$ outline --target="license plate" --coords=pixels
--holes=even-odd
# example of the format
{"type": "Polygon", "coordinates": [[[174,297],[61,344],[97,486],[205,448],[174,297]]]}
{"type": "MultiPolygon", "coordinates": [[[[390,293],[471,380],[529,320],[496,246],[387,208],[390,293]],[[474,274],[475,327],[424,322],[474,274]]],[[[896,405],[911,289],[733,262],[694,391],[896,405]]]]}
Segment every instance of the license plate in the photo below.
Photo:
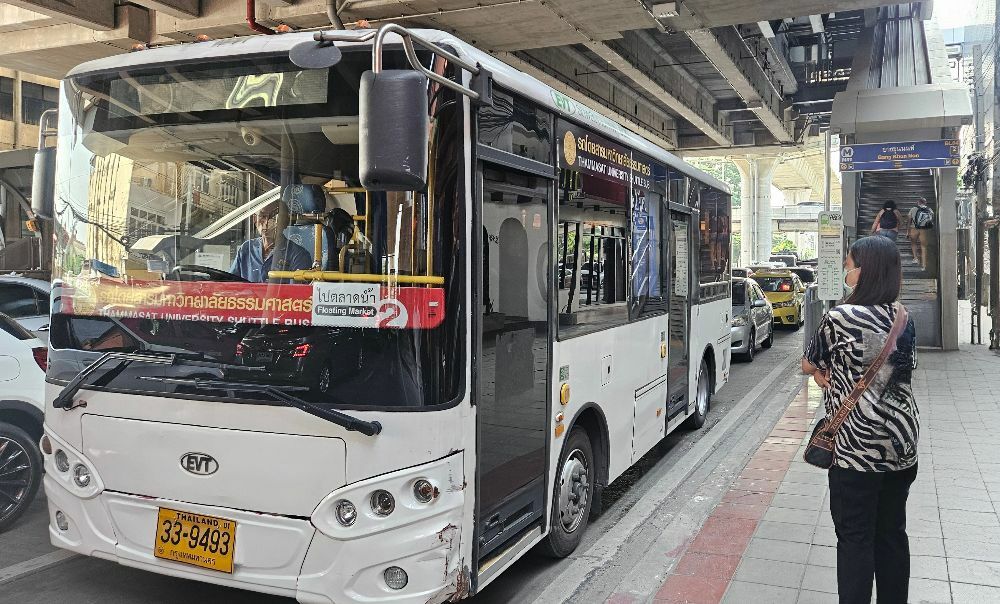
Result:
{"type": "Polygon", "coordinates": [[[262,353],[258,353],[256,356],[257,361],[262,362],[269,363],[273,361],[273,352],[264,352],[262,353]]]}
{"type": "Polygon", "coordinates": [[[237,522],[228,519],[159,507],[154,552],[154,557],[227,573],[233,573],[233,565],[237,522]]]}

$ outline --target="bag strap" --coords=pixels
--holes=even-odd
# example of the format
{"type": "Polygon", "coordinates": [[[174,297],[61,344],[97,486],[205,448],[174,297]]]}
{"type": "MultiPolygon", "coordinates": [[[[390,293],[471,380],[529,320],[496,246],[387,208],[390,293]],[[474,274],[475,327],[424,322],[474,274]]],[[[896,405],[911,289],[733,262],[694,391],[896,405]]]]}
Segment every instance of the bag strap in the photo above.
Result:
{"type": "Polygon", "coordinates": [[[907,324],[908,314],[905,308],[900,304],[896,303],[896,315],[887,339],[878,356],[863,375],[847,398],[842,402],[826,432],[832,436],[836,434],[867,388],[878,373],[891,353],[895,350],[897,339],[907,324]]]}

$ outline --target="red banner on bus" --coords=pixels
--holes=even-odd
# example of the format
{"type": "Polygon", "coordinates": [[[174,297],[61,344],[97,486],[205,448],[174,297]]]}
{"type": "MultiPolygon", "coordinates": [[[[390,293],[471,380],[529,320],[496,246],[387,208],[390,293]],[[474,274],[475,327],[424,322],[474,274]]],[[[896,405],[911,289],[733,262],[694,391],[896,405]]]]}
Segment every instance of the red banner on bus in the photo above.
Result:
{"type": "Polygon", "coordinates": [[[397,287],[378,284],[343,283],[285,284],[196,281],[133,281],[128,283],[80,281],[64,287],[62,292],[63,312],[69,314],[148,319],[343,327],[433,329],[442,323],[444,315],[444,289],[439,287],[397,287]]]}

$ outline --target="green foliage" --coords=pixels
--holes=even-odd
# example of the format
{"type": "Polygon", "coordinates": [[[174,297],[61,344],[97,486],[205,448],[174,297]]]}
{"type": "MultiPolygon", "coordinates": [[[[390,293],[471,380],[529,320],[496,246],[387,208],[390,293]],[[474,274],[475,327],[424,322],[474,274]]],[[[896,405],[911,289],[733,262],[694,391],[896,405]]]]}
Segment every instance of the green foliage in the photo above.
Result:
{"type": "Polygon", "coordinates": [[[798,252],[797,248],[793,241],[784,234],[782,233],[773,233],[772,238],[772,253],[791,252],[798,252]]]}
{"type": "Polygon", "coordinates": [[[733,208],[741,208],[741,177],[734,163],[724,158],[686,158],[687,162],[717,179],[729,185],[732,195],[732,204],[733,208]]]}

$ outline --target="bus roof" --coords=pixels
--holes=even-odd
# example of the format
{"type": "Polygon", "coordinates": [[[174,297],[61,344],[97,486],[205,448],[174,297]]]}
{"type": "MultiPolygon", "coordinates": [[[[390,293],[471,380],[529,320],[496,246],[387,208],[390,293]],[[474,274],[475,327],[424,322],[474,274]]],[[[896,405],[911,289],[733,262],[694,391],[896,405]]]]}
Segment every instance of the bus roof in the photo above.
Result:
{"type": "MultiPolygon", "coordinates": [[[[414,29],[414,33],[430,41],[451,46],[462,57],[478,63],[493,73],[495,83],[533,100],[552,113],[579,122],[601,135],[625,145],[716,189],[730,193],[728,185],[693,166],[612,120],[489,54],[445,32],[434,30],[414,29]]],[[[221,39],[202,42],[175,44],[93,60],[79,65],[68,72],[67,78],[89,75],[114,73],[124,68],[147,66],[188,64],[229,57],[247,58],[286,55],[295,45],[313,38],[313,31],[276,35],[256,35],[221,39]]],[[[370,45],[370,42],[338,42],[338,46],[370,45]]],[[[398,34],[391,34],[387,38],[388,43],[401,43],[398,34]]],[[[358,37],[370,32],[364,30],[348,30],[344,34],[356,33],[358,37]]]]}

